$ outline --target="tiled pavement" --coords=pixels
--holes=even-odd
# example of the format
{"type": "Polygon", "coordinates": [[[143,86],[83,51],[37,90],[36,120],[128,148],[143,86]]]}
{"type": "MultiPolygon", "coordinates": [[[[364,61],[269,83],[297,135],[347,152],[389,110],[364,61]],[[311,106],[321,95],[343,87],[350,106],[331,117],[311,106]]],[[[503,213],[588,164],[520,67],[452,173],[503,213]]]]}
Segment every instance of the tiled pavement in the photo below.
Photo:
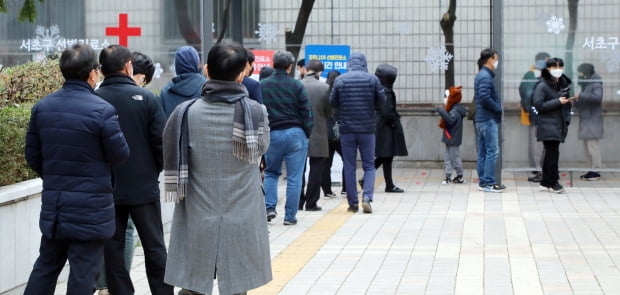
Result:
{"type": "MultiPolygon", "coordinates": [[[[529,183],[527,172],[504,172],[503,183],[508,187],[504,193],[486,193],[479,191],[473,179],[476,171],[466,170],[467,184],[440,185],[442,170],[404,168],[394,170],[395,183],[407,191],[402,194],[385,194],[381,169],[377,174],[373,214],[347,213],[345,197],[319,201],[323,212],[299,212],[297,226],[283,226],[281,214],[269,225],[274,279],[269,285],[253,290],[248,294],[541,294],[620,294],[620,174],[604,173],[601,181],[587,182],[576,180],[573,187],[568,186],[568,175],[561,173],[567,193],[556,194],[540,191],[537,184],[529,183]]],[[[149,294],[141,248],[137,249],[131,274],[138,294],[149,294]]],[[[65,294],[65,287],[61,282],[56,293],[65,294]]],[[[284,185],[280,185],[280,198],[283,194],[284,185]]],[[[282,201],[277,210],[283,214],[282,201]]],[[[340,193],[340,187],[333,187],[336,193],[340,193]]]]}

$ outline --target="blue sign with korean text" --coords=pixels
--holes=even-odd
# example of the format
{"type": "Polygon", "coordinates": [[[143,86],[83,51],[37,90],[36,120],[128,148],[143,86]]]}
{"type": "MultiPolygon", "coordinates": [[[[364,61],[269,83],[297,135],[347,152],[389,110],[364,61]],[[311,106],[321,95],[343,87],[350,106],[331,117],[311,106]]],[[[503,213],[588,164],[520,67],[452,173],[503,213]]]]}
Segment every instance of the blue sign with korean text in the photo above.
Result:
{"type": "Polygon", "coordinates": [[[307,45],[305,48],[305,56],[306,64],[309,60],[318,59],[324,64],[324,70],[321,75],[322,77],[326,78],[328,73],[333,70],[340,72],[341,74],[347,72],[347,64],[350,57],[350,46],[346,45],[307,45]]]}

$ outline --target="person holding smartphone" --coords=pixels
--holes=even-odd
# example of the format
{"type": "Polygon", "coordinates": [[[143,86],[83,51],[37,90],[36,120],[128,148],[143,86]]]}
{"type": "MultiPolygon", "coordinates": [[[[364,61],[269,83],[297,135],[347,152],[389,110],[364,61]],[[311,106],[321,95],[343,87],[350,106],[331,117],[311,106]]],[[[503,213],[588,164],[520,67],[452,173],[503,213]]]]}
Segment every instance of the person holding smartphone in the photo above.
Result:
{"type": "Polygon", "coordinates": [[[564,66],[564,61],[560,58],[555,57],[547,60],[546,67],[541,73],[541,82],[536,85],[533,94],[533,110],[537,115],[537,140],[543,142],[545,152],[542,165],[542,179],[540,183],[541,189],[547,190],[553,193],[564,193],[564,188],[559,183],[558,160],[559,162],[559,144],[563,142],[567,135],[571,117],[570,110],[570,87],[572,82],[567,76],[563,74],[564,66]]]}

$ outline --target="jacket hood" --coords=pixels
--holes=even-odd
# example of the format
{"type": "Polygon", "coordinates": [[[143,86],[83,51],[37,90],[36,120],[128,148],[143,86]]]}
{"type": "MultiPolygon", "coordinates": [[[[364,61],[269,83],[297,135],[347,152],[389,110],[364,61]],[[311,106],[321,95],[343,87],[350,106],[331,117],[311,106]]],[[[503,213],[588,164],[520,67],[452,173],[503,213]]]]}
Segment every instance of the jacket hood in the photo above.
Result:
{"type": "Polygon", "coordinates": [[[185,97],[194,98],[192,96],[196,93],[197,89],[201,89],[206,79],[202,74],[192,73],[185,73],[187,74],[182,74],[173,78],[172,82],[173,82],[169,90],[170,92],[180,96],[185,97]]]}
{"type": "Polygon", "coordinates": [[[366,58],[364,54],[360,52],[356,52],[351,55],[351,56],[348,63],[348,70],[353,71],[361,71],[368,72],[367,66],[367,62],[366,58]]]}
{"type": "Polygon", "coordinates": [[[398,70],[397,68],[389,64],[380,64],[376,69],[375,74],[379,79],[383,87],[388,88],[392,88],[397,76],[398,70]]]}
{"type": "Polygon", "coordinates": [[[200,73],[200,61],[198,53],[193,47],[189,46],[184,46],[176,50],[175,56],[175,71],[177,75],[188,73],[200,73]]]}

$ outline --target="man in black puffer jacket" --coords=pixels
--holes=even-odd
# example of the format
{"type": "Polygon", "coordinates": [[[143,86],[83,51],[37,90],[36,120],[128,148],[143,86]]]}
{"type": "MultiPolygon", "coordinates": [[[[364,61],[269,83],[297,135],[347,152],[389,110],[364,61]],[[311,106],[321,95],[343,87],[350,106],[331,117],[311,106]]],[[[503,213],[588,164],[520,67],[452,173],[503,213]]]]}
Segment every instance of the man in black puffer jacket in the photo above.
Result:
{"type": "Polygon", "coordinates": [[[96,93],[115,107],[119,115],[119,122],[132,152],[128,161],[113,169],[114,183],[114,197],[116,216],[116,232],[113,238],[105,242],[105,251],[106,278],[110,294],[134,294],[134,289],[123,256],[125,245],[125,234],[129,215],[131,217],[139,234],[145,253],[145,263],[151,294],[173,294],[173,287],[163,282],[167,255],[163,233],[163,227],[161,219],[160,196],[158,178],[163,166],[162,134],[166,119],[162,108],[153,94],[147,89],[137,86],[132,78],[133,70],[130,51],[126,47],[111,45],[101,51],[99,58],[105,79],[96,93]]]}
{"type": "Polygon", "coordinates": [[[357,52],[352,54],[349,60],[348,67],[349,71],[336,79],[330,95],[330,103],[336,110],[336,119],[340,125],[340,136],[343,155],[344,172],[346,183],[346,189],[349,206],[348,211],[357,212],[359,203],[356,186],[356,166],[357,150],[359,149],[364,172],[364,176],[361,182],[363,186],[363,194],[362,205],[364,213],[372,213],[371,203],[373,199],[375,172],[374,160],[375,156],[375,111],[381,108],[386,103],[386,97],[382,86],[378,78],[368,72],[366,58],[362,53],[357,52]]]}
{"type": "Polygon", "coordinates": [[[54,294],[57,278],[68,258],[70,270],[67,294],[91,294],[104,246],[104,240],[110,238],[115,232],[111,174],[111,166],[126,160],[129,156],[129,148],[120,127],[114,107],[97,96],[93,90],[99,78],[99,67],[95,50],[87,45],[77,44],[63,52],[60,61],[60,68],[65,81],[61,89],[40,100],[33,108],[26,138],[25,156],[29,165],[43,180],[42,202],[39,225],[42,233],[40,255],[35,264],[24,294],[54,294]]]}

